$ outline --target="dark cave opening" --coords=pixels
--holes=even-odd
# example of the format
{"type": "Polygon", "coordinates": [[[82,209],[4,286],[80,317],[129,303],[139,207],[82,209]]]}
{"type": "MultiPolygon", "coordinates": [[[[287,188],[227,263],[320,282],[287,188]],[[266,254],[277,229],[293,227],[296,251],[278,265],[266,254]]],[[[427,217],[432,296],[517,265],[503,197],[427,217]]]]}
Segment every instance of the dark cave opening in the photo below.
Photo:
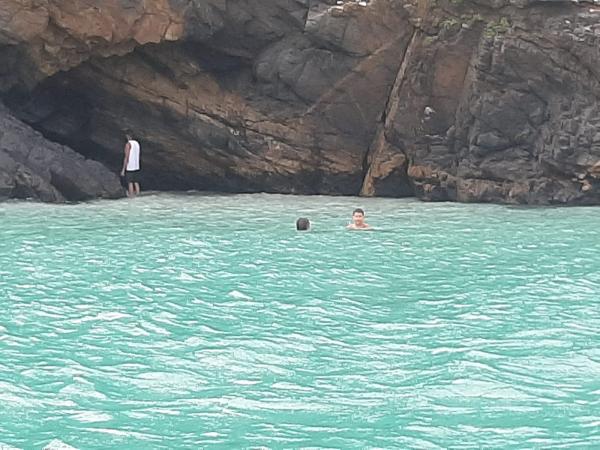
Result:
{"type": "MultiPolygon", "coordinates": [[[[280,136],[259,132],[252,117],[248,123],[245,109],[278,127],[286,126],[286,121],[300,114],[307,105],[300,105],[292,95],[289,100],[264,90],[253,74],[253,61],[247,57],[233,54],[195,41],[144,45],[125,55],[91,59],[70,70],[58,72],[29,89],[23,85],[17,85],[2,95],[2,99],[15,116],[32,127],[50,141],[68,146],[86,158],[100,162],[117,175],[120,171],[126,132],[131,132],[142,146],[142,185],[149,190],[201,190],[231,192],[275,192],[280,193],[357,195],[360,189],[362,177],[361,171],[333,173],[321,167],[320,144],[317,137],[304,136],[298,141],[289,140],[285,133],[280,136]],[[310,165],[289,170],[276,159],[267,154],[274,139],[299,155],[287,154],[286,158],[299,161],[313,159],[310,165]],[[220,105],[220,96],[234,98],[238,103],[223,109],[220,105]]],[[[332,136],[338,136],[335,129],[325,129],[323,139],[333,146],[332,136]]]]}

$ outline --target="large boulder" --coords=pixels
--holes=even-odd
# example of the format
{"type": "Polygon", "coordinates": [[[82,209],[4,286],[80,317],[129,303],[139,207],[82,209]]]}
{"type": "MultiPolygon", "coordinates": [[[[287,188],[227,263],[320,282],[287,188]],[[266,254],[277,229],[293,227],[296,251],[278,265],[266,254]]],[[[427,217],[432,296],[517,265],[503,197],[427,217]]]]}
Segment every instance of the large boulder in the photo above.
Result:
{"type": "Polygon", "coordinates": [[[0,104],[0,198],[29,198],[52,202],[75,201],[97,198],[116,198],[124,195],[118,177],[99,162],[89,160],[67,147],[48,141],[38,132],[14,117],[4,106],[0,104]]]}

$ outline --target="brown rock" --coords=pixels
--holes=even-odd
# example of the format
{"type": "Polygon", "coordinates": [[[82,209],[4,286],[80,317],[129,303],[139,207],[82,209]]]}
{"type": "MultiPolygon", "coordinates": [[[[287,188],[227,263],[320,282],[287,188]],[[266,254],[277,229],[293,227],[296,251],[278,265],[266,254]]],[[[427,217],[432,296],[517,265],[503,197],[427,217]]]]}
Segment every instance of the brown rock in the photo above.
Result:
{"type": "MultiPolygon", "coordinates": [[[[600,192],[595,183],[600,174],[600,69],[600,27],[597,14],[571,2],[449,0],[421,1],[371,0],[365,8],[352,1],[339,6],[327,1],[266,0],[258,2],[151,0],[143,1],[5,0],[0,8],[0,94],[14,114],[44,134],[118,170],[122,130],[132,129],[143,143],[146,186],[159,189],[196,189],[403,196],[414,195],[425,200],[485,201],[515,203],[600,203],[600,192]]],[[[0,177],[0,192],[14,192],[16,180],[51,199],[59,195],[44,185],[48,178],[17,167],[0,177]]]]}

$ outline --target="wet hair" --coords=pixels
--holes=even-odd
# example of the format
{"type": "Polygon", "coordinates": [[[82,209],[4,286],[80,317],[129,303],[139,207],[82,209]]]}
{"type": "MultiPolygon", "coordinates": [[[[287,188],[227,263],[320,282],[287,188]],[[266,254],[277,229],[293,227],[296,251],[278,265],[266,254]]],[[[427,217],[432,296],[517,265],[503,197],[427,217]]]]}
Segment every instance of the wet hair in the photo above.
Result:
{"type": "Polygon", "coordinates": [[[353,212],[352,215],[357,214],[355,213],[359,213],[363,215],[363,216],[365,215],[364,210],[360,208],[356,208],[353,212]]]}
{"type": "Polygon", "coordinates": [[[310,222],[309,219],[305,218],[298,218],[296,222],[296,230],[301,231],[305,231],[309,230],[310,226],[310,222]]]}

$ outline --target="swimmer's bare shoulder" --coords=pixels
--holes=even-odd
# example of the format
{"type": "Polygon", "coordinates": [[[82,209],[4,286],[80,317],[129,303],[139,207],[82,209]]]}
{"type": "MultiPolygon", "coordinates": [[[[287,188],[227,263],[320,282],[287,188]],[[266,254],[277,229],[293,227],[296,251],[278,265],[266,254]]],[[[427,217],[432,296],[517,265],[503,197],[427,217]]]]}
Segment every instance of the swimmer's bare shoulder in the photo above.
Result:
{"type": "Polygon", "coordinates": [[[363,231],[374,230],[374,228],[369,225],[365,223],[361,226],[359,227],[352,223],[346,226],[346,229],[351,230],[363,231]]]}

